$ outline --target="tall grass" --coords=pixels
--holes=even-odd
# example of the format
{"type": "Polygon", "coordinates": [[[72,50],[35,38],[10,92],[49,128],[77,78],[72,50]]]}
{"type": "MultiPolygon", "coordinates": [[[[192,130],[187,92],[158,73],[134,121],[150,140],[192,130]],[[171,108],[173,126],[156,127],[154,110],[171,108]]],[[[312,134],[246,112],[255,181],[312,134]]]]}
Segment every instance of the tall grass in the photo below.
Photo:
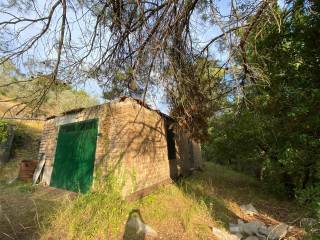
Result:
{"type": "Polygon", "coordinates": [[[102,188],[97,192],[80,195],[72,201],[63,204],[50,219],[50,224],[42,230],[42,239],[54,238],[52,239],[120,239],[125,230],[125,224],[130,213],[134,209],[139,209],[145,222],[161,234],[165,233],[165,239],[209,239],[213,237],[208,226],[215,226],[226,228],[229,223],[234,221],[241,216],[239,205],[251,202],[260,210],[271,216],[288,219],[295,219],[299,213],[293,204],[279,201],[267,192],[263,192],[258,182],[252,178],[232,171],[220,166],[208,163],[204,172],[196,172],[191,176],[180,180],[176,183],[160,188],[148,196],[134,202],[128,202],[121,200],[118,189],[112,184],[102,188]],[[285,215],[279,211],[274,212],[271,207],[266,206],[266,202],[280,209],[289,208],[288,212],[284,209],[285,215]]]}
{"type": "Polygon", "coordinates": [[[139,209],[145,222],[150,225],[158,231],[170,228],[177,231],[172,234],[182,234],[199,239],[207,239],[209,228],[210,217],[207,213],[205,205],[201,204],[180,190],[178,186],[174,185],[169,185],[159,189],[152,194],[134,202],[123,201],[117,191],[111,187],[107,190],[80,195],[70,202],[65,202],[50,219],[51,224],[43,229],[42,239],[48,239],[53,237],[55,239],[120,239],[124,232],[124,227],[130,213],[133,209],[139,209]],[[175,227],[169,226],[168,223],[172,223],[175,227]]]}
{"type": "MultiPolygon", "coordinates": [[[[162,187],[145,197],[134,202],[123,201],[119,195],[120,188],[114,178],[108,178],[100,181],[96,191],[78,195],[73,199],[65,198],[53,204],[42,197],[44,191],[52,191],[45,188],[33,188],[27,191],[29,195],[39,203],[43,202],[43,206],[38,208],[38,213],[41,218],[38,233],[41,239],[121,239],[125,231],[125,226],[129,216],[133,209],[139,209],[144,222],[156,230],[162,239],[214,239],[209,226],[224,228],[231,222],[235,222],[241,215],[239,205],[251,202],[260,212],[281,221],[289,223],[303,215],[293,203],[277,199],[268,192],[263,190],[257,181],[251,178],[217,165],[208,163],[203,172],[196,172],[191,176],[180,180],[176,183],[162,187]],[[46,212],[46,203],[49,210],[46,212]]],[[[20,188],[7,186],[6,192],[12,192],[11,196],[18,196],[22,195],[20,188]],[[20,194],[14,194],[19,189],[20,194]]],[[[31,203],[30,208],[34,207],[32,201],[23,200],[24,204],[31,203]]],[[[27,213],[22,216],[27,218],[27,213]]],[[[20,221],[24,221],[21,216],[20,221]]]]}

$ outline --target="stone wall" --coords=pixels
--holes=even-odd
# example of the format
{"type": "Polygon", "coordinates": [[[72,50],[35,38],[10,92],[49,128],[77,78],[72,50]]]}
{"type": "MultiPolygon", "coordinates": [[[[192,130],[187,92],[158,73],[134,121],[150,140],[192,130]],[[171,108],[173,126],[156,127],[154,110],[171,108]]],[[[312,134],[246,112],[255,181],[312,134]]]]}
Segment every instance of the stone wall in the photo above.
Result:
{"type": "Polygon", "coordinates": [[[190,141],[189,137],[187,133],[181,130],[176,129],[175,133],[175,137],[177,153],[177,160],[179,172],[179,174],[185,176],[190,174],[190,169],[193,168],[192,145],[190,149],[190,141]]]}
{"type": "Polygon", "coordinates": [[[190,174],[192,169],[197,169],[201,168],[201,160],[202,162],[201,153],[201,149],[200,144],[190,138],[188,133],[187,132],[180,129],[176,129],[175,132],[175,138],[177,153],[177,161],[176,159],[178,166],[179,174],[185,176],[190,174]]]}
{"type": "Polygon", "coordinates": [[[200,143],[196,142],[197,141],[192,141],[193,156],[194,160],[193,163],[194,161],[194,168],[197,169],[201,169],[202,165],[201,148],[201,147],[200,143]]]}

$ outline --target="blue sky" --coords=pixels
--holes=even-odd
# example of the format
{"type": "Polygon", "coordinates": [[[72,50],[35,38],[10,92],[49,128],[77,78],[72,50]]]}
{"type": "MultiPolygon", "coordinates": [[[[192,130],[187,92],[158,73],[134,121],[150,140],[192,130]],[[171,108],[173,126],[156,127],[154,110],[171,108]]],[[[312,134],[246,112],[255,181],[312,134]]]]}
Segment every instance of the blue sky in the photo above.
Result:
{"type": "MultiPolygon", "coordinates": [[[[191,21],[193,26],[195,27],[193,32],[193,36],[195,36],[199,42],[199,45],[203,46],[209,41],[216,36],[220,35],[222,33],[219,27],[207,21],[205,22],[201,20],[201,16],[197,11],[192,17],[191,21]]],[[[158,109],[164,113],[168,113],[168,107],[163,96],[163,89],[159,89],[156,94],[149,96],[149,102],[152,106],[154,108],[158,109]]],[[[90,80],[84,84],[76,86],[80,89],[83,89],[91,95],[96,96],[101,96],[102,91],[95,81],[90,80]]],[[[224,53],[219,51],[217,44],[211,46],[210,51],[211,56],[222,64],[227,60],[227,55],[224,53]]],[[[222,0],[217,0],[216,2],[220,12],[223,15],[228,15],[230,12],[231,5],[230,1],[222,0]]],[[[278,0],[279,7],[284,9],[285,4],[285,0],[278,0]]]]}
{"type": "MultiPolygon", "coordinates": [[[[216,26],[212,25],[211,23],[205,22],[201,20],[201,16],[198,14],[194,14],[192,21],[196,29],[197,30],[193,33],[199,41],[199,45],[204,45],[214,37],[221,34],[220,29],[216,26]]],[[[165,102],[165,100],[163,97],[163,90],[159,90],[157,94],[149,97],[149,102],[152,106],[152,107],[156,108],[165,113],[168,113],[168,106],[165,102]]],[[[101,88],[100,88],[96,82],[89,80],[84,84],[78,85],[78,89],[83,89],[91,95],[97,96],[101,96],[102,92],[101,88]]],[[[213,45],[210,52],[214,53],[214,58],[222,62],[226,59],[226,55],[218,51],[217,46],[213,45]]],[[[221,12],[227,14],[230,8],[230,4],[229,1],[223,1],[217,1],[221,12]]]]}
{"type": "MultiPolygon", "coordinates": [[[[193,36],[195,36],[199,42],[199,45],[203,45],[212,38],[217,35],[221,34],[219,28],[207,22],[208,23],[203,22],[200,17],[197,13],[193,15],[191,20],[194,27],[193,36]]],[[[46,41],[42,41],[34,48],[29,51],[31,58],[33,58],[32,54],[39,58],[43,59],[50,58],[54,59],[56,52],[54,49],[50,49],[46,41]]],[[[89,80],[84,83],[78,83],[75,87],[78,89],[82,89],[92,96],[96,96],[101,103],[103,101],[101,97],[102,91],[98,85],[94,80],[89,80]]],[[[149,101],[153,107],[159,109],[164,112],[168,113],[168,107],[163,98],[163,92],[160,88],[155,95],[153,93],[153,99],[149,96],[149,101]]],[[[35,24],[31,27],[33,28],[28,29],[22,33],[18,39],[13,39],[12,43],[13,42],[18,41],[23,42],[23,40],[41,31],[43,25],[35,24]]],[[[51,1],[37,1],[38,5],[40,11],[45,13],[42,15],[47,15],[47,10],[51,1]]],[[[226,13],[229,11],[230,7],[229,1],[222,1],[217,1],[219,7],[222,12],[226,13]]],[[[211,47],[211,52],[214,53],[214,58],[219,60],[223,60],[226,56],[219,52],[215,46],[211,47]]],[[[75,25],[71,28],[73,40],[81,35],[80,28],[75,25]]],[[[10,16],[2,13],[0,13],[0,21],[6,20],[10,19],[10,16]]],[[[48,39],[53,41],[58,38],[58,33],[46,36],[48,39]]],[[[14,11],[13,13],[21,17],[25,17],[22,12],[14,11]]],[[[69,21],[72,21],[75,17],[71,15],[68,15],[69,21]]],[[[19,68],[24,72],[24,66],[20,62],[19,68]]],[[[57,22],[60,20],[57,15],[52,20],[57,22]]],[[[24,62],[25,61],[28,56],[24,57],[24,62]]],[[[7,2],[0,0],[1,3],[7,2]]],[[[28,16],[30,18],[37,16],[28,16]]]]}

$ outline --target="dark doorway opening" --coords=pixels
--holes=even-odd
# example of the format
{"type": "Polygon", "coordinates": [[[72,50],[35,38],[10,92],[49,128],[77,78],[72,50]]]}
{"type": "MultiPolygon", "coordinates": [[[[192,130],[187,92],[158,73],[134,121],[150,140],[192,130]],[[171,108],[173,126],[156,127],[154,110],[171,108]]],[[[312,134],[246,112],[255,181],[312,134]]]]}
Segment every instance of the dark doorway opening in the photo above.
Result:
{"type": "Polygon", "coordinates": [[[175,135],[173,129],[168,128],[167,131],[167,141],[168,157],[170,159],[176,159],[176,149],[174,135],[175,135]]]}
{"type": "Polygon", "coordinates": [[[170,178],[172,179],[176,179],[178,176],[177,156],[176,150],[175,135],[172,122],[167,120],[165,125],[166,131],[167,149],[169,162],[170,170],[170,178]]]}

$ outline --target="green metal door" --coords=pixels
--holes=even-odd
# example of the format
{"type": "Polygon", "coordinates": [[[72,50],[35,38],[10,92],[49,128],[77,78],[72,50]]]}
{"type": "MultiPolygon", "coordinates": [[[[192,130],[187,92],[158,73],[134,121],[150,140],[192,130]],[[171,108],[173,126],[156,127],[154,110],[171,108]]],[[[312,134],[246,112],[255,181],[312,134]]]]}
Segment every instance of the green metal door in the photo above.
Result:
{"type": "Polygon", "coordinates": [[[97,135],[97,119],[68,124],[60,126],[53,169],[50,186],[66,189],[72,191],[79,192],[79,191],[83,193],[88,191],[92,184],[97,135]]]}

